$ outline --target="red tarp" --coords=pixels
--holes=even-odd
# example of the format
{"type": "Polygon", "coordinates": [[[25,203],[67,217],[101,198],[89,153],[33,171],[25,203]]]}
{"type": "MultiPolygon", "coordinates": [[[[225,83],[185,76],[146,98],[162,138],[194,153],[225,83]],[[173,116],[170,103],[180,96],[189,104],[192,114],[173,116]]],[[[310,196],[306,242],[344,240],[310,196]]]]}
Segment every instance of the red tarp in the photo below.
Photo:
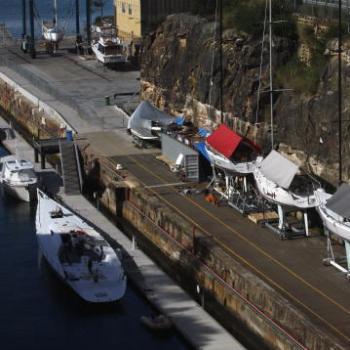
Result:
{"type": "Polygon", "coordinates": [[[207,143],[217,151],[225,156],[225,157],[230,158],[234,153],[242,140],[242,137],[240,136],[223,124],[221,124],[207,139],[207,143]]]}

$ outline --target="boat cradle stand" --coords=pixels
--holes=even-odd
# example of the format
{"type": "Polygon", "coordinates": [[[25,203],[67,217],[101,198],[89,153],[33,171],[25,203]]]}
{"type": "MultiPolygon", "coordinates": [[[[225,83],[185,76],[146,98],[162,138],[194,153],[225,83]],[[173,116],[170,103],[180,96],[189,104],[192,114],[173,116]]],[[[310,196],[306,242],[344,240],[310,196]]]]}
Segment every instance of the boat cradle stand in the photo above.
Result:
{"type": "Polygon", "coordinates": [[[334,267],[341,272],[345,274],[346,278],[350,281],[350,242],[346,240],[344,240],[345,246],[345,251],[346,255],[344,256],[335,256],[332,243],[331,234],[329,230],[325,227],[324,226],[324,231],[327,238],[327,257],[323,259],[323,264],[326,266],[332,266],[334,267]]]}
{"type": "Polygon", "coordinates": [[[224,179],[221,174],[218,173],[213,165],[213,176],[207,187],[212,187],[214,191],[220,195],[222,199],[226,200],[228,205],[243,215],[247,215],[258,212],[262,211],[262,202],[258,199],[260,199],[255,190],[254,186],[248,181],[247,176],[236,174],[236,175],[229,173],[229,174],[223,171],[224,179]]]}
{"type": "Polygon", "coordinates": [[[278,234],[281,239],[292,239],[304,237],[309,237],[309,230],[308,215],[307,210],[302,210],[303,216],[303,222],[301,221],[291,220],[292,213],[300,212],[300,209],[289,209],[288,211],[280,205],[277,205],[278,221],[274,219],[269,219],[264,221],[264,225],[268,228],[273,232],[278,234]],[[286,214],[289,214],[289,219],[288,217],[286,214]]]}

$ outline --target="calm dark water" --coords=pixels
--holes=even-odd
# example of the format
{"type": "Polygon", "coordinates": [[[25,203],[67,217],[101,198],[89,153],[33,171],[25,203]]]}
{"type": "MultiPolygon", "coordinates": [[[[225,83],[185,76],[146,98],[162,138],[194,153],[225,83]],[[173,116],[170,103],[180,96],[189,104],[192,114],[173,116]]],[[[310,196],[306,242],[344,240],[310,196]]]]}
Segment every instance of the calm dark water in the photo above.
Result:
{"type": "MultiPolygon", "coordinates": [[[[0,23],[5,23],[15,37],[20,37],[22,30],[22,0],[0,0],[0,23]]],[[[60,27],[64,28],[66,33],[73,33],[75,29],[75,0],[58,0],[58,18],[60,27]]],[[[35,8],[35,18],[36,34],[40,36],[41,30],[41,26],[42,20],[51,20],[53,16],[53,12],[52,8],[53,0],[34,0],[35,8]]],[[[80,0],[80,10],[81,15],[80,26],[81,32],[86,26],[86,22],[85,18],[86,10],[86,0],[80,0]]],[[[102,11],[104,15],[113,15],[113,0],[105,0],[105,5],[102,11]]],[[[92,7],[92,14],[93,18],[101,14],[100,8],[92,7]]],[[[27,22],[27,31],[29,31],[29,22],[27,22]]],[[[27,8],[27,14],[30,12],[27,8]]]]}
{"type": "MultiPolygon", "coordinates": [[[[58,280],[45,263],[40,266],[38,261],[34,222],[35,210],[25,203],[21,203],[0,194],[0,350],[46,350],[97,349],[134,350],[145,349],[155,350],[159,349],[180,350],[189,348],[176,333],[161,336],[149,332],[141,325],[139,320],[142,315],[149,315],[152,311],[149,305],[144,302],[143,298],[129,286],[125,297],[118,303],[111,305],[90,305],[83,302],[72,292],[58,280]]],[[[0,156],[4,154],[4,150],[0,148],[0,156]]]]}

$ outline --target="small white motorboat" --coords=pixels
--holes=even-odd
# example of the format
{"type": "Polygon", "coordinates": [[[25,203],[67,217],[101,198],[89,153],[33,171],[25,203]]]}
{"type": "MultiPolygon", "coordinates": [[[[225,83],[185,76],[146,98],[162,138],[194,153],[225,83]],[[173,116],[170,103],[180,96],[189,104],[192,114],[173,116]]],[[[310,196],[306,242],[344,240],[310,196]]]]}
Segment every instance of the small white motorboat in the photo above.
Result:
{"type": "Polygon", "coordinates": [[[92,43],[92,50],[96,57],[98,61],[105,65],[110,65],[115,64],[124,63],[128,62],[128,54],[126,45],[124,45],[118,37],[114,35],[105,34],[101,33],[100,37],[92,43]]]}
{"type": "Polygon", "coordinates": [[[37,185],[38,179],[35,173],[33,164],[26,160],[18,158],[14,156],[11,155],[0,158],[0,181],[5,191],[11,195],[23,201],[28,202],[35,198],[35,192],[37,185]]]}
{"type": "Polygon", "coordinates": [[[77,293],[83,300],[94,303],[112,302],[120,299],[125,295],[127,280],[123,267],[117,255],[104,238],[91,226],[72,212],[49,197],[38,188],[37,192],[38,202],[36,214],[36,232],[39,248],[46,260],[62,281],[77,293]]]}

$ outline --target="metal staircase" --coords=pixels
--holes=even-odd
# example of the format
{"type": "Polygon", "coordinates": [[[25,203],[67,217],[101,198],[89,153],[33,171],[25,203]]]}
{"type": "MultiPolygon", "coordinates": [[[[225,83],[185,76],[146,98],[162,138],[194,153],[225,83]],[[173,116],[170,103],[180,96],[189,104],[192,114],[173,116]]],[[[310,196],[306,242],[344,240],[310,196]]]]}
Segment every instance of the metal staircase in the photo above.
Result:
{"type": "Polygon", "coordinates": [[[74,141],[60,141],[59,146],[61,157],[61,164],[62,174],[64,189],[65,193],[69,195],[79,194],[81,192],[82,180],[81,172],[78,155],[77,148],[74,141]]]}

